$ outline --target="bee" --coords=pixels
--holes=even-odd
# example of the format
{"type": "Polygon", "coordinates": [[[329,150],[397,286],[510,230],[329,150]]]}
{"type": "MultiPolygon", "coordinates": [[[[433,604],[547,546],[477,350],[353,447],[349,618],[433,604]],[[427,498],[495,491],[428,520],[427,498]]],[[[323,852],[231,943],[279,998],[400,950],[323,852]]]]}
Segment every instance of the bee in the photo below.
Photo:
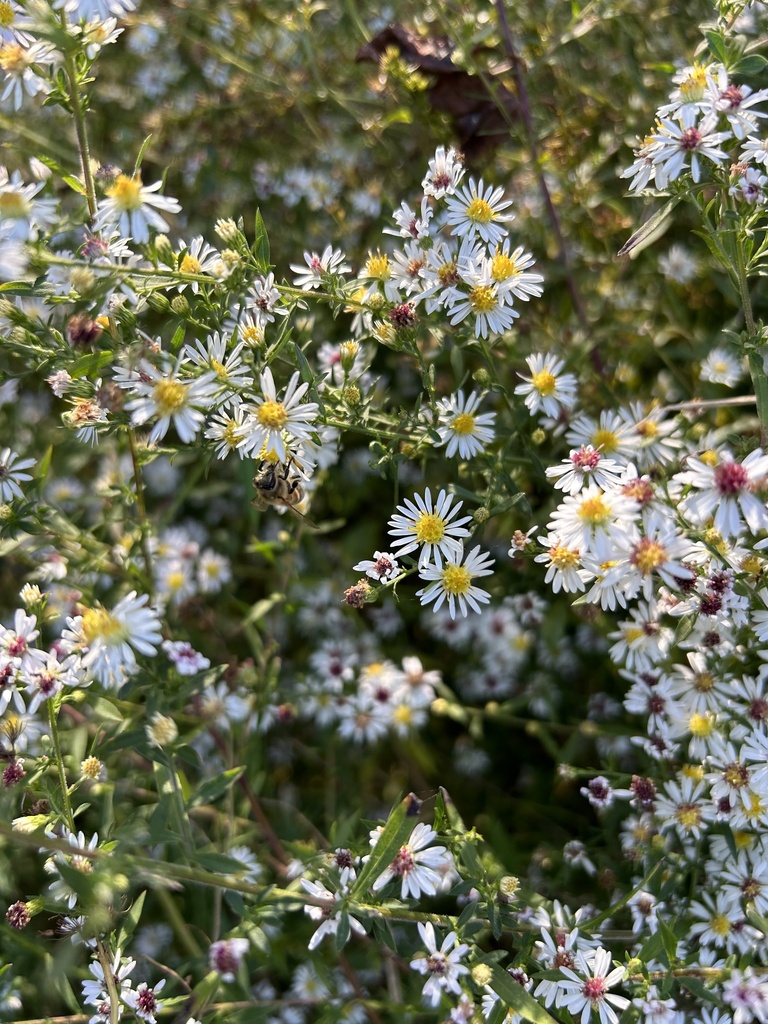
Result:
{"type": "Polygon", "coordinates": [[[251,504],[265,512],[270,506],[286,509],[312,527],[317,528],[315,524],[296,507],[306,498],[299,473],[291,471],[294,460],[292,456],[286,464],[267,460],[263,461],[253,481],[256,492],[251,504]]]}

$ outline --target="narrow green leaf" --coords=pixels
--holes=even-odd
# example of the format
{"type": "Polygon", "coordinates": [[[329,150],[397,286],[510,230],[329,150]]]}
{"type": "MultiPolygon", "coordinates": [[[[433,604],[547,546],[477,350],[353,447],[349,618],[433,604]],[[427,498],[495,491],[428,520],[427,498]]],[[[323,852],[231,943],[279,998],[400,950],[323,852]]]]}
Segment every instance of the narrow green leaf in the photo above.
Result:
{"type": "Polygon", "coordinates": [[[753,54],[742,58],[732,67],[732,74],[737,75],[751,76],[762,73],[768,64],[768,60],[760,54],[753,54]]]}
{"type": "Polygon", "coordinates": [[[633,259],[645,248],[650,245],[667,230],[672,211],[681,200],[679,196],[671,199],[636,231],[619,251],[618,256],[629,256],[633,259]]]}
{"type": "Polygon", "coordinates": [[[144,140],[138,153],[134,169],[134,174],[138,174],[146,151],[152,137],[150,133],[144,140]]]}
{"type": "Polygon", "coordinates": [[[517,982],[513,980],[507,972],[497,964],[491,965],[492,974],[491,987],[507,1005],[525,1019],[538,1024],[557,1024],[553,1017],[517,982]]]}
{"type": "Polygon", "coordinates": [[[188,803],[190,808],[214,802],[235,783],[245,770],[245,766],[240,766],[228,770],[204,782],[193,795],[188,803]]]}
{"type": "Polygon", "coordinates": [[[257,209],[255,217],[255,225],[254,230],[255,236],[252,250],[255,260],[261,267],[264,273],[268,272],[270,265],[270,248],[266,228],[260,210],[257,209]]]}
{"type": "Polygon", "coordinates": [[[697,616],[693,614],[682,616],[676,628],[673,640],[673,646],[676,646],[687,638],[692,632],[697,620],[697,616]]]}
{"type": "Polygon", "coordinates": [[[416,823],[416,817],[420,803],[413,794],[408,794],[393,810],[369,858],[352,887],[350,894],[353,899],[359,899],[392,862],[400,849],[408,839],[416,823]]]}
{"type": "Polygon", "coordinates": [[[677,958],[677,939],[674,932],[662,918],[658,919],[658,929],[661,935],[665,953],[670,967],[677,958]]]}
{"type": "Polygon", "coordinates": [[[125,917],[123,918],[117,941],[117,948],[125,948],[132,937],[140,920],[146,894],[146,890],[143,890],[134,901],[125,917]]]}

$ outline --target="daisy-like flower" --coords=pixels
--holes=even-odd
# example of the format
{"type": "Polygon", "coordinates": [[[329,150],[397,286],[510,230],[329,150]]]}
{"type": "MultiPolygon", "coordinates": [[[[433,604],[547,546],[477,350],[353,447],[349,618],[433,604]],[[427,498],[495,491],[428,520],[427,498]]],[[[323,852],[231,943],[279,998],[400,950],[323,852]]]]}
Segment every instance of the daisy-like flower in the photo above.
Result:
{"type": "Polygon", "coordinates": [[[245,938],[233,938],[213,942],[209,949],[208,960],[210,968],[218,974],[223,982],[233,982],[237,971],[243,958],[250,948],[249,940],[245,938]]]}
{"type": "MultiPolygon", "coordinates": [[[[82,982],[84,1003],[91,1005],[99,1005],[104,999],[108,1000],[106,980],[102,964],[95,958],[88,968],[94,980],[88,979],[82,982]]],[[[132,983],[130,976],[136,965],[136,961],[122,956],[122,952],[119,948],[115,953],[110,967],[110,971],[116,988],[120,996],[131,989],[132,983]]]]}
{"type": "MultiPolygon", "coordinates": [[[[179,240],[179,251],[177,257],[177,269],[180,274],[193,275],[215,275],[215,270],[220,260],[220,255],[214,247],[205,241],[204,236],[195,236],[188,246],[183,240],[179,240]]],[[[194,293],[198,293],[201,283],[197,281],[181,281],[176,282],[177,291],[182,292],[188,288],[194,293]]]]}
{"type": "Polygon", "coordinates": [[[188,344],[184,347],[182,361],[190,360],[202,369],[213,372],[220,387],[225,390],[221,405],[225,406],[237,398],[237,391],[249,387],[252,383],[249,367],[243,363],[242,354],[246,344],[242,340],[227,353],[227,337],[214,331],[204,342],[199,338],[194,346],[188,344]]]}
{"type": "Polygon", "coordinates": [[[326,278],[350,272],[350,268],[345,261],[345,254],[339,249],[334,250],[331,245],[327,245],[320,256],[317,252],[303,252],[306,266],[291,264],[290,269],[297,275],[294,279],[294,285],[303,290],[309,291],[320,287],[326,278]]]}
{"type": "Polygon", "coordinates": [[[724,348],[719,347],[710,351],[701,365],[700,374],[701,379],[712,383],[721,384],[728,387],[734,387],[743,376],[743,368],[739,360],[724,348]]]}
{"type": "Polygon", "coordinates": [[[4,44],[9,42],[27,46],[33,41],[33,37],[28,34],[26,30],[32,28],[32,22],[27,19],[24,10],[16,0],[5,0],[0,7],[0,44],[4,44]]]}
{"type": "Polygon", "coordinates": [[[438,146],[434,157],[429,160],[427,173],[421,184],[425,196],[430,196],[436,199],[440,199],[447,195],[453,195],[465,172],[462,158],[452,146],[446,151],[445,146],[438,146]]]}
{"type": "MultiPolygon", "coordinates": [[[[600,541],[605,541],[612,550],[617,540],[625,540],[629,537],[638,506],[634,500],[615,490],[603,491],[593,483],[578,494],[567,496],[554,512],[547,529],[552,530],[567,546],[578,546],[583,552],[591,552],[600,541]]],[[[622,556],[609,551],[600,553],[604,562],[606,554],[611,554],[611,561],[615,561],[622,556]]]]}
{"type": "Polygon", "coordinates": [[[504,212],[512,205],[512,200],[505,200],[503,188],[490,185],[486,188],[482,179],[477,182],[471,177],[469,183],[447,198],[446,223],[453,228],[452,234],[473,239],[477,236],[490,246],[499,245],[507,233],[505,225],[515,218],[513,214],[504,212]]]}
{"type": "Polygon", "coordinates": [[[17,42],[4,42],[0,47],[0,71],[4,72],[5,78],[0,95],[0,104],[5,104],[9,99],[15,111],[21,110],[25,96],[33,97],[41,93],[46,95],[50,90],[50,84],[34,69],[40,65],[52,63],[54,59],[54,50],[48,43],[34,42],[27,46],[21,45],[17,42]]]}
{"type": "Polygon", "coordinates": [[[429,846],[438,834],[425,823],[417,823],[408,840],[400,849],[395,858],[385,871],[377,878],[372,887],[377,893],[394,879],[401,878],[401,899],[412,897],[418,899],[422,894],[435,895],[445,875],[453,866],[453,855],[443,846],[429,846]]]}
{"type": "Polygon", "coordinates": [[[135,652],[153,657],[162,638],[160,621],[155,611],[148,606],[148,597],[132,591],[117,604],[111,612],[102,607],[87,608],[79,615],[67,620],[68,628],[62,632],[63,647],[69,653],[76,652],[82,654],[82,666],[105,686],[119,687],[138,667],[135,652]]]}
{"type": "Polygon", "coordinates": [[[448,308],[448,315],[452,326],[460,323],[472,314],[475,318],[474,329],[477,336],[484,338],[490,335],[499,335],[510,329],[519,314],[514,308],[506,303],[505,298],[484,267],[472,267],[462,272],[462,280],[469,285],[470,289],[468,293],[460,287],[454,287],[445,292],[444,299],[448,308]]]}
{"type": "Polygon", "coordinates": [[[397,506],[397,512],[389,521],[390,535],[393,539],[393,547],[399,549],[396,553],[401,556],[415,550],[420,546],[419,566],[425,566],[432,558],[439,567],[442,555],[449,556],[454,553],[457,545],[471,534],[464,524],[471,522],[471,517],[467,516],[451,522],[463,506],[461,500],[452,507],[453,499],[444,489],[440,491],[434,507],[431,492],[427,487],[423,497],[417,494],[414,502],[406,498],[403,505],[397,506]]]}
{"type": "Polygon", "coordinates": [[[43,702],[56,696],[64,686],[73,687],[78,686],[80,682],[78,671],[81,665],[80,660],[75,656],[68,656],[60,662],[54,650],[43,654],[43,660],[37,661],[24,673],[26,680],[26,692],[31,698],[27,711],[32,715],[43,702]]]}
{"type": "Polygon", "coordinates": [[[160,180],[149,186],[144,186],[138,174],[131,176],[119,174],[115,181],[105,190],[106,198],[99,201],[95,225],[95,231],[110,230],[116,227],[124,238],[130,237],[138,244],[148,242],[151,228],[162,233],[169,229],[169,224],[161,214],[166,213],[174,214],[181,212],[181,206],[176,199],[156,194],[162,186],[160,180]]]}
{"type": "Polygon", "coordinates": [[[574,1015],[581,1013],[581,1024],[587,1024],[593,1011],[597,1012],[601,1024],[618,1024],[617,1009],[620,1013],[630,1005],[629,999],[608,991],[621,980],[625,972],[624,966],[620,966],[611,970],[611,957],[609,952],[601,947],[590,953],[577,952],[575,958],[576,970],[566,967],[560,968],[566,979],[557,982],[561,992],[558,998],[558,1004],[568,1009],[574,1015]]]}
{"type": "Polygon", "coordinates": [[[551,533],[538,541],[548,549],[534,558],[534,562],[546,564],[545,583],[552,583],[553,593],[566,592],[584,592],[586,580],[591,579],[591,574],[584,571],[581,562],[581,552],[579,547],[565,544],[557,534],[551,533]]]}
{"type": "Polygon", "coordinates": [[[532,416],[542,411],[548,416],[555,418],[564,410],[570,409],[576,399],[577,381],[575,375],[561,372],[564,366],[564,361],[550,354],[544,356],[538,352],[526,358],[531,376],[527,377],[522,374],[518,374],[525,383],[515,387],[515,395],[525,395],[525,404],[532,416]]]}
{"type": "Polygon", "coordinates": [[[383,583],[396,578],[401,571],[398,563],[394,555],[388,552],[375,551],[372,560],[363,560],[352,567],[356,571],[363,571],[371,578],[383,583]]]}
{"type": "Polygon", "coordinates": [[[457,942],[456,932],[449,932],[438,950],[433,924],[419,922],[418,928],[427,955],[415,958],[410,963],[410,967],[428,977],[422,990],[425,1001],[432,1007],[437,1007],[444,992],[457,995],[461,992],[459,978],[470,970],[460,961],[469,951],[469,945],[457,942]]]}
{"type": "Polygon", "coordinates": [[[485,445],[492,442],[494,438],[493,424],[495,419],[495,413],[476,414],[481,398],[480,394],[475,390],[466,398],[461,390],[455,394],[441,400],[437,405],[439,421],[437,431],[440,437],[440,445],[447,445],[446,454],[450,459],[458,452],[459,458],[468,459],[484,450],[485,445]]]}
{"type": "Polygon", "coordinates": [[[683,840],[698,840],[707,824],[714,817],[714,811],[707,797],[705,784],[683,775],[678,781],[673,780],[665,784],[663,792],[658,795],[656,805],[656,816],[661,832],[675,829],[683,840]]]}
{"type": "Polygon", "coordinates": [[[164,651],[175,666],[180,675],[192,675],[210,667],[210,660],[198,652],[187,641],[174,641],[166,640],[161,644],[164,651]]]}
{"type": "Polygon", "coordinates": [[[517,247],[510,253],[509,239],[504,239],[503,245],[497,247],[493,255],[485,260],[491,279],[498,285],[500,294],[504,296],[508,293],[520,300],[527,301],[532,297],[539,297],[542,293],[543,275],[528,270],[536,262],[530,253],[526,253],[522,247],[517,247]]]}
{"type": "Polygon", "coordinates": [[[607,489],[616,485],[624,467],[613,460],[604,458],[600,450],[590,445],[583,445],[579,448],[572,450],[568,459],[563,460],[560,465],[547,467],[545,471],[547,477],[555,479],[554,488],[576,495],[587,483],[593,483],[602,489],[607,489]]]}
{"type": "Polygon", "coordinates": [[[154,416],[159,417],[149,435],[150,444],[164,438],[172,422],[180,440],[184,443],[189,443],[195,438],[205,418],[203,410],[209,408],[218,390],[214,372],[210,371],[190,380],[183,380],[178,377],[180,358],[172,370],[159,369],[143,359],[138,373],[127,377],[115,376],[119,386],[130,389],[137,396],[126,403],[125,409],[130,412],[133,425],[142,425],[154,416]]]}
{"type": "Polygon", "coordinates": [[[733,1024],[749,1024],[756,1019],[761,1024],[768,1019],[768,984],[762,975],[755,975],[751,967],[747,967],[745,971],[733,970],[729,978],[723,985],[722,994],[724,1002],[733,1012],[733,1024]]]}
{"type": "MultiPolygon", "coordinates": [[[[336,895],[319,883],[302,878],[301,885],[308,894],[318,900],[323,901],[322,905],[305,905],[304,912],[314,921],[320,922],[318,927],[307,944],[310,951],[315,949],[326,935],[335,936],[342,919],[342,909],[336,909],[337,899],[336,895]]],[[[347,918],[349,924],[350,932],[359,935],[365,934],[365,930],[362,924],[349,914],[347,918]]]]}
{"type": "Polygon", "coordinates": [[[673,244],[666,253],[659,257],[659,269],[662,275],[669,280],[682,285],[689,284],[697,275],[699,268],[698,262],[689,249],[679,244],[673,244]]]}
{"type": "Polygon", "coordinates": [[[310,440],[314,422],[318,412],[318,404],[311,402],[300,404],[309,387],[307,383],[299,384],[299,371],[293,373],[282,400],[278,399],[271,368],[265,367],[260,376],[262,395],[249,409],[249,414],[243,426],[244,437],[238,446],[248,454],[258,455],[263,451],[275,453],[277,461],[285,463],[288,459],[284,437],[298,443],[310,440]]]}
{"type": "Polygon", "coordinates": [[[276,316],[288,316],[288,308],[278,305],[281,296],[279,290],[275,285],[274,273],[270,272],[267,276],[257,278],[250,287],[245,303],[246,309],[253,311],[253,315],[258,323],[264,326],[268,323],[274,322],[276,316]]]}
{"type": "Polygon", "coordinates": [[[434,602],[433,611],[437,612],[447,598],[449,615],[455,617],[457,607],[462,616],[466,617],[469,609],[481,613],[480,605],[490,602],[490,593],[472,584],[474,577],[491,575],[493,560],[488,554],[483,554],[478,545],[464,557],[463,542],[447,556],[445,564],[427,564],[420,567],[419,575],[428,585],[417,592],[423,606],[434,602]]]}
{"type": "Polygon", "coordinates": [[[35,240],[41,230],[46,231],[54,225],[60,217],[59,204],[56,199],[40,199],[36,198],[47,183],[41,182],[25,184],[17,171],[9,179],[3,167],[0,182],[0,221],[3,237],[20,241],[35,240]]]}
{"type": "Polygon", "coordinates": [[[720,65],[716,79],[713,75],[709,80],[710,98],[713,108],[725,116],[736,139],[741,140],[757,129],[757,119],[768,116],[767,112],[756,109],[758,104],[765,103],[768,98],[768,90],[763,89],[755,92],[746,84],[738,85],[729,80],[726,68],[720,65]]]}
{"type": "Polygon", "coordinates": [[[708,114],[700,121],[697,109],[685,106],[676,114],[676,119],[662,118],[660,129],[650,137],[657,145],[652,156],[654,164],[656,184],[659,189],[665,189],[668,183],[677,179],[683,171],[690,157],[690,173],[694,182],[699,182],[701,175],[700,157],[704,157],[717,164],[729,159],[727,153],[718,147],[720,143],[731,137],[731,133],[716,131],[717,114],[708,114]]]}
{"type": "Polygon", "coordinates": [[[768,528],[768,508],[755,492],[762,487],[768,474],[768,456],[759,448],[753,451],[739,464],[728,451],[706,453],[701,457],[688,459],[686,470],[672,478],[695,489],[684,497],[679,506],[683,515],[696,525],[703,525],[714,515],[713,527],[725,538],[736,537],[743,531],[745,522],[752,534],[768,528]]]}
{"type": "Polygon", "coordinates": [[[18,454],[7,446],[0,453],[0,501],[8,503],[23,496],[20,485],[32,479],[31,475],[23,471],[35,466],[35,460],[31,458],[21,459],[18,454]]]}
{"type": "Polygon", "coordinates": [[[768,176],[760,173],[758,169],[749,167],[729,189],[729,194],[751,205],[764,205],[768,200],[768,196],[766,192],[766,185],[768,185],[768,176]]]}
{"type": "Polygon", "coordinates": [[[237,451],[241,459],[245,457],[245,453],[239,446],[246,436],[245,418],[247,414],[243,405],[233,405],[228,412],[220,412],[212,417],[204,433],[205,437],[215,442],[214,449],[219,460],[228,456],[232,451],[237,451]]]}
{"type": "Polygon", "coordinates": [[[418,240],[429,237],[429,226],[434,211],[427,196],[423,196],[418,214],[414,212],[406,202],[402,202],[400,209],[395,211],[392,217],[398,229],[384,228],[384,233],[414,240],[418,240]]]}
{"type": "Polygon", "coordinates": [[[128,990],[122,993],[122,1000],[134,1011],[137,1018],[145,1021],[149,1024],[156,1024],[155,1014],[162,1011],[162,1003],[157,999],[157,995],[165,985],[165,979],[163,979],[152,988],[145,982],[140,983],[135,990],[128,990]]]}

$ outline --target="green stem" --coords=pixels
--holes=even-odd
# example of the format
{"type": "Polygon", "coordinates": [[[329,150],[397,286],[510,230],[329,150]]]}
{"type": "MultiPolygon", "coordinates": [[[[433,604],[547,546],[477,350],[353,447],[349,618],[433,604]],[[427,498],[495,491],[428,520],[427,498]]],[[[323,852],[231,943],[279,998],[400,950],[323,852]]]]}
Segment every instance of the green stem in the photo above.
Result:
{"type": "Polygon", "coordinates": [[[149,594],[153,596],[154,588],[152,561],[149,543],[149,525],[146,512],[143,479],[139,458],[135,432],[132,427],[128,427],[128,435],[135,485],[137,507],[141,538],[141,544],[147,578],[147,586],[149,594]]]}
{"type": "Polygon", "coordinates": [[[59,736],[57,718],[53,699],[47,700],[50,733],[56,759],[58,771],[67,828],[74,834],[75,824],[71,804],[70,797],[63,760],[59,736]]]}
{"type": "MultiPolygon", "coordinates": [[[[76,132],[90,221],[94,220],[97,210],[96,190],[91,168],[90,148],[85,119],[85,107],[80,89],[77,70],[74,57],[69,52],[65,57],[65,69],[69,81],[70,99],[76,132]]],[[[66,16],[62,13],[61,17],[62,27],[66,32],[67,28],[66,16]]]]}
{"type": "Polygon", "coordinates": [[[97,956],[102,969],[106,989],[108,994],[110,1005],[110,1024],[118,1024],[120,1017],[120,1001],[112,965],[107,951],[101,940],[97,940],[97,956]]]}

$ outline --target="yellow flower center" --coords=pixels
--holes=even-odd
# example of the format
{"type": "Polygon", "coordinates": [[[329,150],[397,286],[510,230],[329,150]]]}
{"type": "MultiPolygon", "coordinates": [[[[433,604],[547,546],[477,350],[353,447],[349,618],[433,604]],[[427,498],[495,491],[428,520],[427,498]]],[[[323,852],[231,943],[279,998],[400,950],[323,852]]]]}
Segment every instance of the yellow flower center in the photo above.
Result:
{"type": "Polygon", "coordinates": [[[579,557],[580,553],[578,549],[568,548],[567,546],[559,544],[549,549],[549,555],[552,565],[561,570],[575,569],[579,564],[579,557]]]}
{"type": "Polygon", "coordinates": [[[158,413],[161,417],[170,416],[184,406],[186,399],[186,387],[180,382],[176,380],[161,380],[154,385],[153,396],[157,407],[158,413]]]}
{"type": "Polygon", "coordinates": [[[451,428],[456,434],[464,436],[472,434],[475,429],[475,417],[468,413],[462,413],[455,417],[451,424],[451,428]]]}
{"type": "Polygon", "coordinates": [[[687,764],[682,767],[681,771],[682,775],[686,778],[692,779],[698,782],[704,780],[704,768],[700,765],[687,764]]]}
{"type": "Polygon", "coordinates": [[[619,444],[618,436],[612,431],[605,429],[597,429],[592,436],[590,442],[595,448],[599,448],[604,454],[617,451],[619,444]]]}
{"type": "Polygon", "coordinates": [[[551,395],[556,391],[557,381],[554,375],[548,370],[543,370],[533,373],[531,380],[532,386],[542,395],[546,397],[551,395]]]}
{"type": "Polygon", "coordinates": [[[647,441],[651,441],[658,436],[659,432],[658,424],[652,420],[645,420],[638,424],[637,425],[637,431],[642,438],[647,441]]]}
{"type": "Polygon", "coordinates": [[[13,24],[15,17],[15,13],[10,3],[3,0],[0,4],[0,27],[6,28],[13,24]]]}
{"type": "Polygon", "coordinates": [[[239,329],[239,336],[247,344],[252,347],[257,347],[261,345],[264,339],[264,333],[263,328],[255,324],[248,324],[239,329]]]}
{"type": "Polygon", "coordinates": [[[379,252],[376,255],[370,252],[366,265],[365,272],[368,277],[384,281],[388,280],[391,276],[391,269],[388,256],[379,252]]]}
{"type": "Polygon", "coordinates": [[[494,213],[492,208],[487,201],[476,196],[466,208],[466,215],[468,219],[476,223],[484,224],[489,222],[493,219],[494,213]]]}
{"type": "Polygon", "coordinates": [[[82,631],[88,646],[92,645],[97,639],[111,646],[121,644],[128,636],[128,628],[105,609],[100,608],[86,609],[82,616],[82,631]]]}
{"type": "Polygon", "coordinates": [[[437,272],[438,279],[443,285],[447,284],[451,284],[455,282],[457,277],[457,267],[456,263],[451,261],[441,265],[437,272]]]}
{"type": "Polygon", "coordinates": [[[715,721],[714,716],[710,713],[694,713],[689,720],[689,729],[693,737],[704,738],[710,735],[714,729],[715,721]]]}
{"type": "Polygon", "coordinates": [[[288,414],[282,402],[271,400],[267,400],[258,409],[256,416],[261,426],[265,427],[271,430],[281,430],[285,425],[288,419],[288,414]]]}
{"type": "Polygon", "coordinates": [[[215,358],[211,357],[209,363],[212,369],[220,379],[226,381],[229,376],[225,366],[215,358]]]}
{"type": "Polygon", "coordinates": [[[720,937],[727,935],[731,929],[731,924],[727,916],[723,914],[715,914],[710,920],[710,930],[720,937]]]}
{"type": "Polygon", "coordinates": [[[494,281],[500,282],[518,274],[518,271],[514,259],[503,253],[497,250],[492,260],[491,267],[491,275],[494,281]]]}
{"type": "Polygon", "coordinates": [[[719,460],[717,453],[710,449],[709,450],[702,452],[698,457],[701,462],[710,467],[714,467],[718,464],[719,460]]]}
{"type": "Polygon", "coordinates": [[[166,579],[166,583],[169,591],[175,593],[183,588],[185,581],[185,577],[183,572],[179,571],[174,571],[169,573],[166,579]]]}
{"type": "Polygon", "coordinates": [[[751,833],[739,830],[735,830],[733,833],[734,842],[737,850],[750,848],[753,843],[754,837],[751,833]]]}
{"type": "Polygon", "coordinates": [[[643,629],[639,627],[626,627],[623,631],[624,638],[627,643],[630,644],[635,641],[641,639],[645,634],[643,629]]]}
{"type": "Polygon", "coordinates": [[[0,47],[0,68],[10,75],[20,75],[26,70],[27,66],[26,54],[23,48],[17,44],[11,43],[6,43],[0,47]]]}
{"type": "Polygon", "coordinates": [[[631,561],[643,575],[650,575],[661,565],[667,561],[667,555],[663,546],[659,543],[648,538],[643,538],[635,547],[632,553],[631,561]]]}
{"type": "Polygon", "coordinates": [[[698,805],[692,804],[680,804],[675,811],[675,817],[679,824],[686,830],[693,830],[700,824],[702,815],[701,809],[698,805]]]}
{"type": "Polygon", "coordinates": [[[229,420],[224,430],[222,438],[230,449],[235,449],[242,438],[238,433],[238,424],[233,420],[229,420]]]}
{"type": "Polygon", "coordinates": [[[14,191],[0,192],[0,219],[21,219],[27,217],[31,209],[31,205],[27,199],[19,193],[14,191]]]}
{"type": "Polygon", "coordinates": [[[412,724],[413,720],[413,711],[407,704],[400,704],[393,710],[393,719],[399,724],[408,726],[412,724]]]}
{"type": "Polygon", "coordinates": [[[754,792],[749,795],[750,803],[749,808],[745,808],[745,814],[748,820],[762,817],[765,813],[766,808],[760,796],[754,792]]]}
{"type": "Polygon", "coordinates": [[[144,203],[141,195],[142,183],[140,176],[130,177],[124,174],[120,174],[112,185],[106,189],[106,195],[115,200],[116,207],[125,212],[137,211],[144,203]]]}
{"type": "Polygon", "coordinates": [[[681,96],[686,102],[702,99],[706,88],[707,78],[705,68],[699,65],[695,65],[692,70],[688,78],[679,85],[681,96]]]}
{"type": "Polygon", "coordinates": [[[458,595],[467,593],[471,587],[471,581],[472,577],[470,572],[466,567],[450,564],[445,567],[442,575],[443,587],[446,592],[451,595],[458,595]]]}
{"type": "Polygon", "coordinates": [[[93,866],[91,862],[87,857],[76,855],[71,858],[69,862],[72,867],[79,872],[87,875],[93,873],[93,866]]]}
{"type": "Polygon", "coordinates": [[[433,544],[438,543],[442,540],[445,534],[445,521],[434,513],[421,512],[411,528],[414,533],[417,540],[421,543],[429,543],[433,544]]]}
{"type": "Polygon", "coordinates": [[[471,289],[469,296],[470,306],[475,314],[486,314],[491,312],[497,307],[497,298],[493,287],[486,285],[477,285],[471,289]]]}
{"type": "Polygon", "coordinates": [[[579,518],[585,523],[594,527],[602,524],[606,522],[610,519],[610,509],[603,499],[601,494],[584,500],[579,509],[579,518]]]}
{"type": "Polygon", "coordinates": [[[186,252],[181,262],[179,269],[181,273],[192,274],[200,274],[202,269],[198,260],[193,256],[186,252]]]}
{"type": "Polygon", "coordinates": [[[715,679],[713,674],[710,671],[696,672],[693,677],[693,687],[696,691],[704,693],[709,692],[715,685],[715,679]]]}

